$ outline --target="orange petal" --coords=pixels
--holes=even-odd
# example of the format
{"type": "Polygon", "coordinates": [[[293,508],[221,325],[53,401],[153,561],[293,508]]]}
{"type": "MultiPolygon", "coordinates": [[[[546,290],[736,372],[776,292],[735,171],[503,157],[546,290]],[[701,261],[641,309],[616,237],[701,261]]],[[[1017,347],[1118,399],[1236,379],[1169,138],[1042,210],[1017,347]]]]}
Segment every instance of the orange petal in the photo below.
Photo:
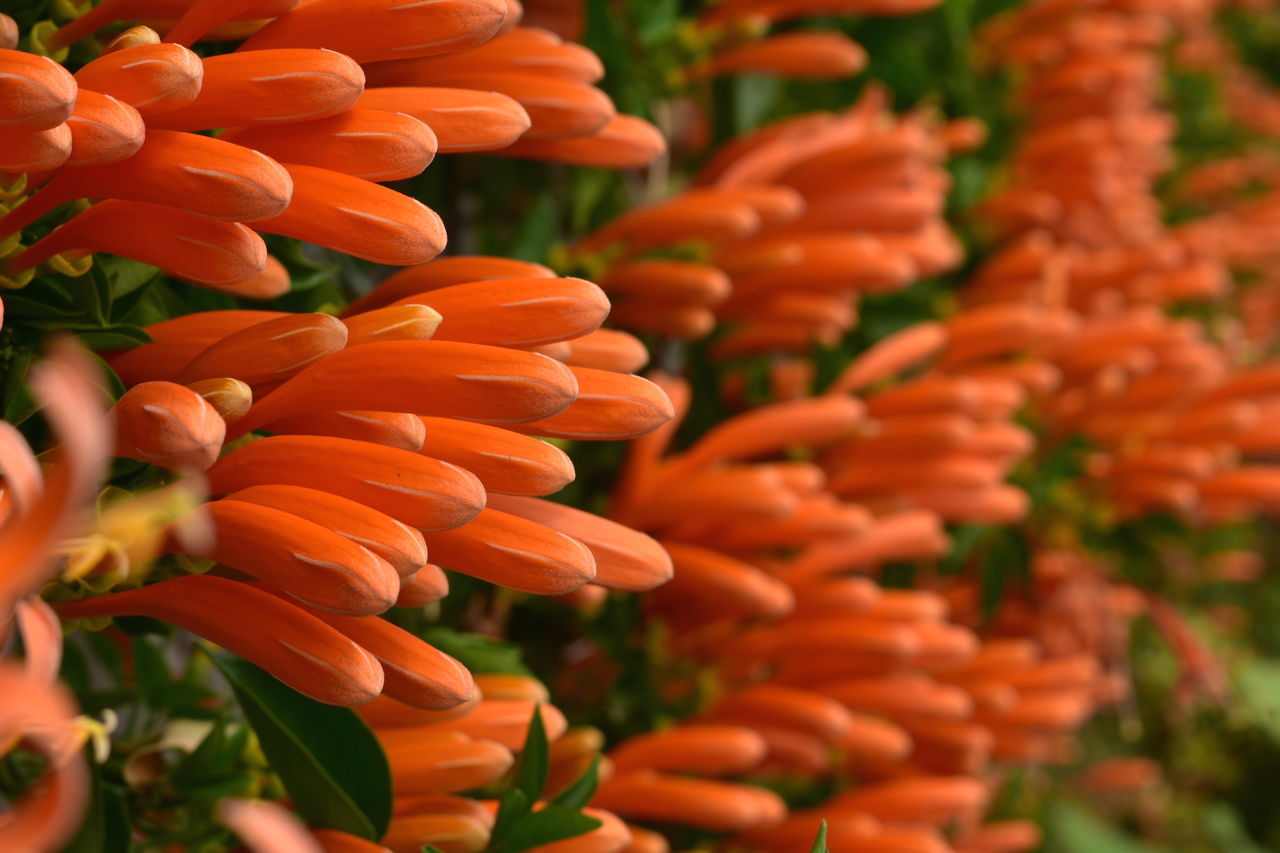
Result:
{"type": "Polygon", "coordinates": [[[867,54],[857,43],[837,32],[798,32],[772,36],[760,41],[718,52],[709,60],[690,69],[690,76],[696,79],[735,73],[778,75],[792,78],[821,80],[836,79],[857,74],[867,65],[867,54]]]}
{"type": "Polygon", "coordinates": [[[396,603],[397,607],[420,608],[440,600],[448,594],[447,578],[439,567],[429,564],[412,575],[402,577],[400,593],[396,603]]]}
{"type": "Polygon", "coordinates": [[[939,323],[918,323],[879,341],[851,363],[829,387],[829,392],[856,392],[899,373],[937,354],[947,344],[947,329],[939,323]]]}
{"type": "Polygon", "coordinates": [[[627,333],[611,329],[598,329],[593,332],[569,342],[570,353],[563,361],[572,366],[585,367],[624,373],[636,373],[649,361],[649,353],[642,341],[627,333]]]}
{"type": "Polygon", "coordinates": [[[413,634],[381,618],[348,616],[324,612],[313,608],[304,608],[322,621],[338,630],[375,656],[381,664],[385,675],[383,694],[413,707],[431,710],[443,710],[458,707],[471,699],[477,693],[470,672],[455,659],[439,651],[413,634]]]}
{"type": "Polygon", "coordinates": [[[667,730],[644,733],[630,738],[608,754],[616,772],[621,773],[637,770],[649,770],[706,775],[727,775],[748,772],[765,757],[766,746],[763,740],[749,728],[738,726],[685,724],[667,730]]]}
{"type": "Polygon", "coordinates": [[[480,281],[432,290],[402,299],[397,304],[416,302],[427,304],[440,313],[443,319],[435,335],[436,340],[450,340],[522,348],[579,337],[597,329],[608,313],[610,303],[602,290],[591,282],[574,278],[543,279],[543,278],[480,281]]]}
{"type": "Polygon", "coordinates": [[[434,308],[417,304],[398,304],[349,316],[344,322],[348,329],[348,346],[356,346],[367,343],[392,340],[428,340],[433,338],[443,318],[434,308]]]}
{"type": "Polygon", "coordinates": [[[838,703],[819,693],[778,685],[760,684],[737,691],[715,703],[707,713],[710,718],[721,721],[734,722],[749,726],[759,723],[810,734],[825,740],[835,739],[844,734],[853,723],[853,719],[847,710],[838,703]]]}
{"type": "Polygon", "coordinates": [[[639,299],[656,299],[665,301],[713,305],[728,297],[732,286],[727,276],[716,267],[706,264],[669,260],[642,260],[612,265],[599,284],[606,292],[639,299]]]}
{"type": "Polygon", "coordinates": [[[618,775],[602,783],[592,803],[626,818],[657,821],[719,832],[736,832],[781,821],[787,810],[777,796],[763,789],[723,782],[665,775],[642,770],[618,775]]]}

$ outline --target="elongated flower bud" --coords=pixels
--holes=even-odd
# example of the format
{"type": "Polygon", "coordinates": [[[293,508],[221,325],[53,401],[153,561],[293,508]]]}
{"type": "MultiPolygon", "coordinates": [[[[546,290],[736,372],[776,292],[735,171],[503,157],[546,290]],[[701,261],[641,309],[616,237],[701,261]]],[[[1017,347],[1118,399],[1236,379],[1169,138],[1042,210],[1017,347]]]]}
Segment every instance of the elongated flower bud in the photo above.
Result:
{"type": "Polygon", "coordinates": [[[337,172],[311,166],[288,164],[286,168],[292,179],[293,193],[288,207],[280,215],[253,223],[257,230],[312,242],[378,263],[393,265],[408,265],[426,262],[443,251],[446,239],[444,227],[438,215],[417,200],[388,188],[337,172]]]}
{"type": "Polygon", "coordinates": [[[618,773],[644,769],[704,775],[726,775],[746,772],[759,763],[766,755],[766,744],[749,728],[725,725],[697,725],[687,724],[667,730],[647,733],[630,738],[610,753],[609,757],[618,773]]]}
{"type": "Polygon", "coordinates": [[[267,49],[323,46],[346,54],[361,63],[447,53],[484,43],[498,30],[506,14],[505,0],[441,0],[426,4],[405,4],[396,0],[317,0],[280,17],[245,42],[241,50],[252,55],[267,49]]]}
{"type": "Polygon", "coordinates": [[[175,204],[192,212],[219,219],[248,221],[276,216],[288,206],[293,188],[291,176],[278,164],[258,152],[201,135],[151,130],[137,153],[123,161],[61,171],[37,193],[2,219],[0,228],[7,232],[23,228],[59,205],[78,198],[115,199],[164,205],[175,204]]]}
{"type": "Polygon", "coordinates": [[[334,317],[323,314],[292,314],[276,319],[270,319],[224,337],[197,355],[183,368],[176,381],[184,383],[221,376],[235,377],[253,386],[285,379],[295,374],[311,363],[343,348],[347,341],[347,327],[334,317]]]}
{"type": "Polygon", "coordinates": [[[485,504],[485,490],[479,481],[467,471],[444,462],[394,448],[348,439],[312,436],[275,436],[254,441],[222,458],[209,472],[211,490],[223,494],[256,485],[287,484],[329,491],[360,502],[418,529],[441,530],[463,525],[475,518],[485,504]]]}
{"type": "Polygon", "coordinates": [[[194,100],[200,92],[204,73],[203,63],[199,56],[182,46],[167,44],[145,44],[119,49],[99,56],[76,72],[75,79],[81,87],[114,97],[131,106],[145,119],[185,106],[194,100]]]}
{"type": "Polygon", "coordinates": [[[368,506],[326,491],[282,484],[250,486],[231,493],[224,500],[245,502],[273,508],[310,520],[371,551],[391,565],[402,578],[417,572],[427,564],[427,549],[421,533],[368,506]]]}
{"type": "Polygon", "coordinates": [[[599,329],[591,333],[569,342],[570,353],[564,360],[568,365],[614,371],[622,373],[637,373],[649,360],[649,353],[642,341],[627,333],[611,329],[599,329]]]}
{"type": "Polygon", "coordinates": [[[291,49],[217,55],[204,59],[203,82],[198,96],[187,105],[166,111],[148,120],[152,126],[169,130],[190,131],[249,125],[298,122],[336,115],[354,106],[364,88],[364,75],[358,64],[350,58],[331,50],[309,49],[291,49]]]}
{"type": "Polygon", "coordinates": [[[489,492],[528,495],[543,495],[555,493],[572,481],[575,475],[572,460],[561,450],[552,444],[499,427],[448,418],[422,417],[426,435],[421,448],[425,454],[457,465],[475,474],[489,492]]]}
{"type": "Polygon", "coordinates": [[[609,440],[634,438],[654,430],[674,418],[674,408],[664,391],[652,382],[637,376],[589,368],[570,367],[578,382],[579,392],[573,403],[562,412],[549,418],[513,425],[513,429],[529,434],[560,438],[609,440]]]}
{"type": "Polygon", "coordinates": [[[274,421],[264,426],[264,430],[279,435],[299,435],[328,436],[383,445],[416,453],[422,449],[427,431],[418,416],[402,413],[351,411],[326,411],[322,412],[306,412],[274,421]]]}
{"type": "Polygon", "coordinates": [[[213,559],[279,587],[302,601],[327,610],[358,615],[380,614],[393,605],[399,591],[399,578],[393,566],[364,547],[315,522],[289,512],[262,505],[222,499],[205,506],[217,533],[215,542],[195,555],[213,559]]]}
{"type": "Polygon", "coordinates": [[[723,782],[666,775],[644,770],[616,775],[602,784],[591,802],[626,818],[667,822],[720,832],[742,831],[758,826],[766,826],[779,822],[787,811],[781,800],[763,789],[723,782]]]}
{"type": "Polygon", "coordinates": [[[406,114],[355,107],[332,117],[297,123],[232,129],[220,135],[222,139],[260,151],[279,161],[328,169],[368,180],[380,182],[405,179],[421,173],[433,161],[438,145],[436,134],[423,122],[406,114]]]}
{"type": "Polygon", "coordinates": [[[0,172],[15,173],[45,171],[55,169],[65,164],[71,155],[73,144],[73,135],[70,125],[64,123],[45,130],[11,129],[0,127],[0,172]]]}
{"type": "Polygon", "coordinates": [[[211,285],[242,280],[261,271],[267,262],[266,246],[258,235],[240,223],[224,222],[175,208],[130,201],[108,200],[93,206],[10,260],[8,266],[11,271],[32,267],[58,254],[75,250],[110,253],[156,266],[176,276],[211,285]]]}
{"type": "Polygon", "coordinates": [[[665,138],[657,128],[641,119],[626,115],[618,115],[599,130],[588,136],[551,139],[519,139],[501,151],[502,156],[562,163],[579,166],[612,169],[637,169],[648,165],[664,154],[668,148],[665,138]]]}
{"type": "Polygon", "coordinates": [[[166,35],[165,41],[189,46],[221,24],[240,17],[269,18],[290,13],[298,4],[298,0],[194,0],[166,35]]]}
{"type": "Polygon", "coordinates": [[[453,530],[428,533],[426,539],[434,561],[446,568],[516,590],[542,595],[555,595],[569,592],[594,579],[596,568],[591,552],[580,542],[544,526],[510,514],[486,509],[470,523],[453,530]]]}
{"type": "Polygon", "coordinates": [[[75,108],[67,123],[72,132],[72,153],[67,165],[84,166],[114,163],[132,156],[142,147],[145,137],[145,126],[141,117],[135,109],[111,96],[80,88],[75,108]]]}
{"type": "Polygon", "coordinates": [[[451,256],[436,259],[432,262],[399,271],[390,276],[367,294],[348,305],[341,316],[348,317],[394,303],[424,292],[465,283],[495,279],[538,278],[554,278],[556,273],[544,266],[530,262],[498,257],[476,256],[451,256]]]}
{"type": "Polygon", "coordinates": [[[383,694],[413,707],[431,710],[443,710],[457,707],[470,700],[476,691],[472,676],[462,664],[405,630],[377,617],[356,617],[330,613],[304,607],[310,613],[341,632],[374,655],[382,665],[385,674],[383,694]]]}
{"type": "Polygon", "coordinates": [[[532,420],[562,411],[574,398],[578,390],[576,377],[567,367],[545,356],[489,346],[432,340],[384,342],[346,349],[315,363],[261,400],[235,430],[238,435],[290,414],[316,408],[385,411],[408,411],[418,414],[507,423],[532,420]]]}
{"type": "Polygon", "coordinates": [[[214,407],[195,391],[170,382],[148,382],[130,388],[113,407],[112,413],[116,420],[116,455],[152,463],[169,469],[187,472],[204,471],[217,460],[225,435],[226,425],[214,407]]]}
{"type": "Polygon", "coordinates": [[[673,571],[671,558],[660,544],[649,536],[612,521],[568,506],[534,498],[490,495],[489,505],[498,510],[520,516],[555,529],[583,543],[591,551],[596,563],[595,583],[606,588],[639,591],[651,589],[671,579],[673,571]]]}
{"type": "Polygon", "coordinates": [[[59,604],[58,611],[65,618],[138,615],[169,621],[212,641],[258,665],[303,694],[331,705],[357,705],[378,696],[383,684],[382,668],[374,657],[350,639],[298,607],[252,586],[223,578],[203,575],[179,577],[134,590],[59,604]]]}
{"type": "Polygon", "coordinates": [[[63,123],[71,116],[77,96],[77,83],[67,70],[49,58],[17,50],[0,49],[0,129],[8,131],[24,130],[29,131],[47,130],[63,123]]]}
{"type": "Polygon", "coordinates": [[[411,301],[426,304],[440,312],[444,319],[435,335],[436,340],[451,340],[522,348],[579,337],[597,329],[609,312],[608,299],[600,288],[586,280],[568,278],[551,280],[537,278],[481,281],[433,290],[400,300],[401,304],[411,301]]]}
{"type": "Polygon", "coordinates": [[[397,340],[429,340],[435,337],[443,318],[436,309],[425,305],[409,303],[393,305],[350,316],[343,321],[348,329],[348,346],[356,346],[368,343],[397,340]]]}
{"type": "Polygon", "coordinates": [[[421,87],[368,88],[358,101],[358,107],[403,113],[425,122],[436,135],[440,153],[454,153],[503,149],[521,137],[531,126],[530,114],[514,99],[502,93],[457,88],[421,87]]]}

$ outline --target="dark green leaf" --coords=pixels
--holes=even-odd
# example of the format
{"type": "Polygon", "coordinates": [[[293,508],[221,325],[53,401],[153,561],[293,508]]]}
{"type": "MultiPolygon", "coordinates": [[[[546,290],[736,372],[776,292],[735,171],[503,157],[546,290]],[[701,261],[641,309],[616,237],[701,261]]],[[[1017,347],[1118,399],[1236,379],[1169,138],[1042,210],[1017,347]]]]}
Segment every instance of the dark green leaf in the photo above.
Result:
{"type": "Polygon", "coordinates": [[[432,627],[423,634],[423,638],[432,645],[462,662],[469,671],[478,674],[506,674],[532,676],[532,672],[522,663],[520,649],[480,635],[462,633],[443,627],[432,627]]]}
{"type": "Polygon", "coordinates": [[[541,711],[541,705],[535,707],[531,719],[515,779],[515,787],[524,793],[530,802],[537,802],[542,795],[547,779],[549,758],[548,754],[549,746],[541,711]]]}
{"type": "Polygon", "coordinates": [[[74,836],[62,849],[61,853],[115,853],[128,850],[132,833],[123,798],[119,791],[103,782],[100,768],[92,759],[92,746],[85,746],[85,759],[90,769],[89,801],[79,828],[74,836]]]}
{"type": "Polygon", "coordinates": [[[490,850],[497,850],[505,837],[518,822],[530,814],[532,807],[532,802],[519,789],[509,791],[501,798],[491,833],[490,850]]]}
{"type": "Polygon", "coordinates": [[[811,849],[810,853],[829,853],[827,846],[827,840],[828,830],[827,823],[824,819],[821,824],[811,849]]]}
{"type": "Polygon", "coordinates": [[[552,803],[574,808],[581,808],[588,804],[598,785],[598,776],[600,764],[600,756],[596,755],[589,766],[579,777],[552,799],[552,803]]]}
{"type": "Polygon", "coordinates": [[[359,716],[350,710],[326,705],[303,696],[252,664],[225,653],[212,653],[213,659],[232,686],[242,708],[275,772],[279,775],[299,815],[311,825],[339,830],[374,841],[383,837],[390,819],[392,806],[391,777],[387,760],[376,737],[359,716]]]}
{"type": "Polygon", "coordinates": [[[84,332],[80,337],[81,341],[91,349],[102,350],[128,349],[143,344],[151,342],[151,338],[141,327],[125,324],[121,324],[102,329],[84,332]]]}
{"type": "Polygon", "coordinates": [[[162,649],[149,636],[135,636],[132,640],[132,652],[135,665],[135,677],[139,694],[144,703],[154,709],[163,709],[165,690],[171,680],[171,674],[166,663],[162,649]]]}
{"type": "Polygon", "coordinates": [[[556,805],[548,805],[542,809],[529,815],[514,825],[503,841],[502,847],[503,853],[521,853],[526,850],[581,835],[600,827],[603,823],[598,819],[587,816],[577,809],[556,805]]]}

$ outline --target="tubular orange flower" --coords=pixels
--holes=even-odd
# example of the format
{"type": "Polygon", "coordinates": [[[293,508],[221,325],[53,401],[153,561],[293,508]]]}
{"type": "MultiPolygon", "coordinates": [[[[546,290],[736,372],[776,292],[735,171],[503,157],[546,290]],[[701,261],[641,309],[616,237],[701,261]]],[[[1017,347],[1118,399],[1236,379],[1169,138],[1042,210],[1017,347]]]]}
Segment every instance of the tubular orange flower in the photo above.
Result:
{"type": "Polygon", "coordinates": [[[201,91],[205,67],[200,57],[184,47],[171,44],[140,44],[105,53],[83,66],[75,75],[76,82],[83,88],[111,96],[133,107],[145,120],[182,107],[192,102],[201,91]]]}
{"type": "Polygon", "coordinates": [[[177,276],[213,287],[241,282],[261,272],[267,264],[266,248],[260,237],[241,223],[225,222],[174,208],[133,201],[109,200],[97,204],[7,261],[6,270],[11,274],[40,264],[56,255],[67,253],[107,252],[156,266],[177,276]]]}
{"type": "Polygon", "coordinates": [[[64,123],[72,114],[76,101],[78,87],[75,79],[59,64],[48,58],[21,51],[0,48],[0,127],[7,131],[34,131],[47,130],[64,123]]]}
{"type": "Polygon", "coordinates": [[[331,492],[360,502],[411,526],[429,532],[457,527],[473,520],[485,505],[485,490],[473,474],[452,464],[400,449],[356,440],[330,437],[282,435],[259,439],[223,457],[208,472],[210,487],[215,493],[225,494],[252,486],[285,484],[331,492]]]}
{"type": "Polygon", "coordinates": [[[224,336],[201,351],[185,364],[175,378],[178,383],[186,383],[218,377],[233,377],[252,386],[265,384],[289,378],[307,365],[343,348],[348,343],[347,327],[340,321],[326,314],[291,314],[272,319],[264,317],[263,321],[224,336]]]}
{"type": "Polygon", "coordinates": [[[297,607],[269,593],[235,581],[206,575],[179,577],[134,590],[63,603],[56,608],[63,618],[144,615],[178,624],[254,662],[300,692],[322,702],[338,705],[357,705],[378,696],[383,684],[383,671],[376,658],[341,633],[297,607]],[[225,617],[228,612],[238,613],[236,624],[228,624],[225,617]]]}
{"type": "Polygon", "coordinates": [[[357,103],[362,108],[405,113],[428,124],[436,135],[440,153],[451,153],[504,149],[521,137],[531,126],[530,116],[516,100],[504,94],[457,88],[429,87],[380,87],[367,89],[357,103]]]}
{"type": "Polygon", "coordinates": [[[427,454],[459,466],[475,474],[489,492],[523,495],[547,495],[558,491],[574,479],[574,468],[571,460],[563,451],[551,444],[498,427],[445,418],[422,417],[421,422],[427,431],[422,450],[427,454]]]}
{"type": "Polygon", "coordinates": [[[116,455],[152,463],[169,469],[187,472],[203,471],[215,462],[225,437],[226,425],[215,408],[195,391],[176,384],[165,382],[148,382],[130,388],[114,406],[111,413],[116,421],[116,455]]]}

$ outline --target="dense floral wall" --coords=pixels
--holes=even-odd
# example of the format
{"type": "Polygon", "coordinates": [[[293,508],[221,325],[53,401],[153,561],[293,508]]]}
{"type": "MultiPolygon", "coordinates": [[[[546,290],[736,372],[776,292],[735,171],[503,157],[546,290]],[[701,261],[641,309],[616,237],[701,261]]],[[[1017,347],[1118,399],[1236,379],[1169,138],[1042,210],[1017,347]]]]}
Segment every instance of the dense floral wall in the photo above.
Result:
{"type": "Polygon", "coordinates": [[[1280,584],[1270,566],[1280,502],[1280,63],[1280,6],[1267,0],[74,0],[7,0],[0,15],[0,756],[0,850],[22,853],[671,853],[1074,853],[1251,852],[1280,848],[1271,792],[1280,760],[1280,584]]]}

